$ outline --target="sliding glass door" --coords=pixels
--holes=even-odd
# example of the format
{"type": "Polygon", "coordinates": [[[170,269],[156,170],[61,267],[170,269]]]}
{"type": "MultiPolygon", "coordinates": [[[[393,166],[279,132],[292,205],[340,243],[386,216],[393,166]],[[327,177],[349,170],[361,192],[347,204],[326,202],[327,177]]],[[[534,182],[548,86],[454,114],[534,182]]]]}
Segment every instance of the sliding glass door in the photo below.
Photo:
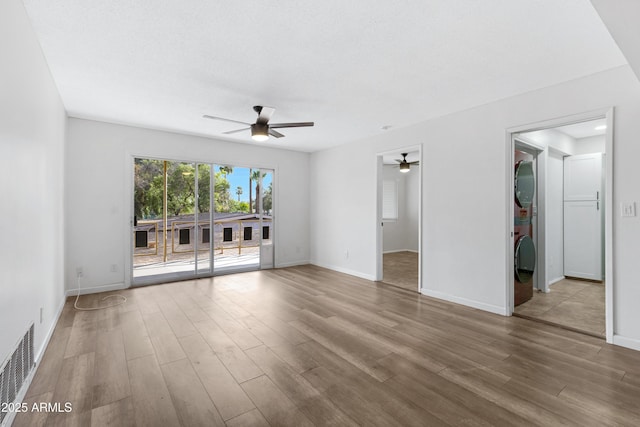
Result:
{"type": "MultiPolygon", "coordinates": [[[[200,253],[199,238],[203,229],[200,223],[208,220],[206,216],[210,210],[208,206],[201,208],[203,198],[197,185],[202,181],[198,175],[200,171],[206,170],[206,166],[184,162],[139,158],[134,160],[134,214],[133,247],[133,283],[142,283],[159,279],[169,280],[196,275],[196,253],[200,253]]],[[[205,190],[211,186],[206,185],[205,190]]]]}
{"type": "Polygon", "coordinates": [[[133,255],[132,281],[134,285],[209,276],[216,274],[273,267],[273,171],[233,166],[139,158],[134,158],[134,214],[132,235],[133,255]]]}
{"type": "Polygon", "coordinates": [[[273,171],[251,168],[220,165],[215,165],[215,188],[214,241],[215,250],[214,261],[214,272],[219,273],[250,270],[273,267],[273,255],[271,233],[271,220],[267,226],[268,230],[264,228],[266,223],[262,206],[266,195],[264,189],[265,179],[268,175],[268,196],[271,201],[273,171]],[[265,241],[271,246],[265,250],[271,254],[269,263],[269,256],[263,256],[265,241]]]}

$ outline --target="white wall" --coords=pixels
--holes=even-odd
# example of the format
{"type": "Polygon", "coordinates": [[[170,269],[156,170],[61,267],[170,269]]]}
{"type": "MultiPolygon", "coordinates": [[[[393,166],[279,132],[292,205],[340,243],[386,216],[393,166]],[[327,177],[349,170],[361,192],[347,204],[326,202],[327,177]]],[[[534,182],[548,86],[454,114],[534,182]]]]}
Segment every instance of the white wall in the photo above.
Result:
{"type": "Polygon", "coordinates": [[[274,149],[254,144],[241,144],[87,120],[69,118],[66,160],[67,218],[66,278],[69,290],[76,287],[76,267],[83,267],[82,288],[95,291],[122,286],[126,281],[127,249],[130,242],[130,221],[132,217],[132,156],[219,163],[232,165],[271,168],[275,170],[274,198],[276,243],[275,250],[276,267],[309,262],[309,192],[308,177],[309,155],[305,153],[274,149]],[[112,264],[117,266],[117,272],[109,271],[112,264]]]}
{"type": "Polygon", "coordinates": [[[398,168],[388,165],[383,165],[383,180],[392,180],[396,182],[397,194],[398,219],[394,221],[384,221],[383,230],[383,252],[385,253],[406,250],[405,246],[406,228],[406,222],[405,218],[406,214],[405,174],[398,173],[398,168]]]}
{"type": "Polygon", "coordinates": [[[553,284],[564,277],[564,264],[563,183],[563,156],[575,154],[576,146],[576,139],[555,129],[544,129],[538,131],[528,132],[520,134],[528,141],[532,141],[542,148],[546,148],[546,159],[546,204],[544,217],[546,222],[545,247],[543,252],[539,248],[539,253],[544,253],[547,285],[553,284]]]}
{"type": "Polygon", "coordinates": [[[418,205],[419,195],[418,188],[419,166],[413,165],[409,173],[400,173],[397,166],[385,165],[383,169],[383,179],[392,179],[397,182],[398,198],[398,217],[397,221],[388,221],[384,222],[383,231],[383,252],[414,251],[418,251],[418,205]]]}
{"type": "Polygon", "coordinates": [[[423,235],[422,240],[423,270],[421,287],[424,293],[499,313],[508,313],[506,291],[508,284],[507,256],[510,239],[508,232],[509,169],[510,146],[505,137],[507,129],[611,106],[616,106],[614,153],[614,274],[614,331],[626,345],[640,347],[640,312],[637,308],[640,292],[636,271],[637,243],[640,239],[640,222],[637,217],[620,219],[619,201],[640,201],[640,171],[635,164],[640,155],[640,144],[636,143],[640,128],[640,84],[630,68],[626,66],[431,120],[407,128],[394,130],[343,146],[315,153],[311,157],[311,262],[371,278],[375,277],[375,253],[376,153],[392,150],[399,140],[409,144],[423,144],[423,235]],[[334,172],[328,176],[320,172],[329,169],[334,172]],[[348,235],[360,236],[355,240],[349,240],[348,235]],[[469,272],[473,272],[474,280],[469,280],[469,272]],[[348,247],[349,257],[343,255],[348,247]]]}
{"type": "Polygon", "coordinates": [[[563,218],[564,214],[563,209],[563,170],[564,166],[563,155],[554,150],[550,150],[548,154],[547,161],[546,216],[546,244],[547,274],[550,284],[564,277],[564,242],[563,235],[564,231],[563,218]]]}
{"type": "Polygon", "coordinates": [[[549,146],[567,155],[574,155],[596,153],[605,153],[605,135],[598,135],[590,137],[576,139],[562,132],[552,129],[545,129],[540,131],[528,132],[523,134],[527,139],[536,143],[544,147],[549,146]]]}
{"type": "Polygon", "coordinates": [[[406,221],[407,225],[405,233],[406,245],[407,249],[418,252],[419,246],[419,212],[420,190],[419,185],[420,169],[420,165],[412,165],[410,170],[405,179],[405,187],[406,199],[405,203],[406,209],[406,221]]]}
{"type": "Polygon", "coordinates": [[[599,153],[605,153],[605,135],[598,135],[596,136],[576,139],[574,147],[574,155],[584,154],[599,153]]]}
{"type": "Polygon", "coordinates": [[[640,48],[638,41],[640,38],[640,26],[637,25],[637,20],[640,15],[640,3],[636,0],[618,0],[614,1],[606,0],[591,0],[591,2],[605,24],[630,65],[635,72],[636,76],[640,79],[640,48]]]}
{"type": "Polygon", "coordinates": [[[41,351],[46,338],[53,327],[64,299],[63,269],[64,225],[63,198],[64,146],[66,114],[21,0],[5,0],[0,3],[0,154],[0,235],[2,239],[0,246],[0,365],[4,361],[31,324],[35,322],[35,337],[34,346],[36,357],[41,351]],[[40,323],[40,308],[43,308],[43,321],[40,323]]]}
{"type": "Polygon", "coordinates": [[[574,155],[576,139],[562,132],[552,129],[544,129],[539,131],[527,132],[522,134],[527,139],[532,141],[543,147],[551,147],[567,155],[574,155]]]}

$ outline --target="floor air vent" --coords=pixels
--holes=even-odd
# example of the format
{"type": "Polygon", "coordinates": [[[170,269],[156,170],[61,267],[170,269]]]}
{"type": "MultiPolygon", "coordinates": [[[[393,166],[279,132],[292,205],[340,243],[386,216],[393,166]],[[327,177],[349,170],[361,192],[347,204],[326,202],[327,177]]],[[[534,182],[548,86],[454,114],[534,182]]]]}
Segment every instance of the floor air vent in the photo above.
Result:
{"type": "MultiPolygon", "coordinates": [[[[9,358],[5,361],[0,370],[0,403],[3,408],[9,404],[14,402],[23,385],[24,381],[28,376],[34,366],[34,352],[33,347],[34,325],[32,324],[9,358]]],[[[0,411],[0,425],[4,420],[5,416],[9,415],[7,411],[0,411]]]]}

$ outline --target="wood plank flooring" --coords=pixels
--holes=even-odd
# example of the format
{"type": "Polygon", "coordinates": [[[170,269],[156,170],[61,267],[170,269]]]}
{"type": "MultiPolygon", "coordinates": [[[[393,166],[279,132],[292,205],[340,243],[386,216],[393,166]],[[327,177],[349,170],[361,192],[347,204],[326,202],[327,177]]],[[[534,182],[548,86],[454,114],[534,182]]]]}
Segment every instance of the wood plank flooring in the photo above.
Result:
{"type": "MultiPolygon", "coordinates": [[[[71,413],[19,413],[13,426],[91,425],[144,426],[247,426],[364,425],[398,426],[499,425],[598,425],[640,425],[640,352],[606,344],[603,340],[515,317],[508,318],[429,298],[396,287],[375,283],[313,266],[302,266],[130,289],[122,292],[129,299],[125,305],[96,312],[76,312],[69,300],[24,401],[73,403],[71,413]]],[[[99,303],[96,294],[80,298],[84,306],[99,303]]]]}
{"type": "Polygon", "coordinates": [[[406,289],[411,291],[418,292],[419,272],[418,268],[419,258],[418,252],[401,251],[403,252],[396,252],[383,254],[383,282],[406,289]]]}
{"type": "Polygon", "coordinates": [[[516,307],[514,313],[523,316],[552,323],[596,336],[605,337],[605,283],[587,281],[575,279],[564,279],[550,286],[550,293],[543,293],[534,291],[532,299],[516,307]]]}

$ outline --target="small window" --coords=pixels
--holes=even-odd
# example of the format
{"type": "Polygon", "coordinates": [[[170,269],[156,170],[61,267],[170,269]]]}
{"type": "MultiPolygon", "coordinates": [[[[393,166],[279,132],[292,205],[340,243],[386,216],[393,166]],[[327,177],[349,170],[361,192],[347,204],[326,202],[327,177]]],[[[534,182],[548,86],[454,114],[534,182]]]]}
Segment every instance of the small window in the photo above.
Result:
{"type": "Polygon", "coordinates": [[[264,240],[268,240],[270,235],[270,227],[268,226],[263,226],[262,233],[262,237],[264,240]]]}
{"type": "Polygon", "coordinates": [[[244,227],[244,240],[252,240],[252,237],[253,227],[244,227]]]}
{"type": "Polygon", "coordinates": [[[210,228],[207,227],[202,229],[202,243],[205,244],[210,243],[210,228]]]}
{"type": "Polygon", "coordinates": [[[223,232],[223,241],[225,242],[229,242],[233,241],[233,237],[232,228],[230,227],[224,227],[223,232]]]}
{"type": "Polygon", "coordinates": [[[184,228],[186,229],[180,229],[179,232],[179,244],[182,245],[186,245],[190,244],[190,229],[184,228]]]}
{"type": "Polygon", "coordinates": [[[382,213],[383,221],[396,221],[398,218],[398,206],[397,181],[389,179],[389,180],[384,179],[383,182],[383,211],[382,213]]]}
{"type": "Polygon", "coordinates": [[[135,235],[135,247],[138,248],[147,248],[148,246],[148,231],[144,230],[136,230],[135,235]]]}

